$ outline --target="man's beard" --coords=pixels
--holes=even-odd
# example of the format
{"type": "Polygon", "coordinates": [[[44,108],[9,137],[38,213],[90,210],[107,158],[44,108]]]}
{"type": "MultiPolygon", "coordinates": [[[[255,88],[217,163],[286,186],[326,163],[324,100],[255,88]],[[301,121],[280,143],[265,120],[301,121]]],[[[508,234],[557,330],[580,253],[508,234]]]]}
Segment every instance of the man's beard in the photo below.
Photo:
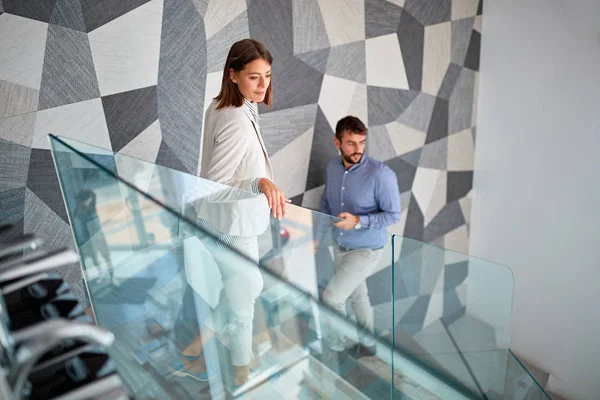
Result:
{"type": "Polygon", "coordinates": [[[354,153],[350,155],[345,155],[347,154],[342,153],[342,156],[345,161],[349,164],[354,165],[352,164],[357,164],[361,161],[363,154],[361,153],[354,153]],[[356,161],[351,158],[356,155],[360,155],[360,157],[356,161]]]}

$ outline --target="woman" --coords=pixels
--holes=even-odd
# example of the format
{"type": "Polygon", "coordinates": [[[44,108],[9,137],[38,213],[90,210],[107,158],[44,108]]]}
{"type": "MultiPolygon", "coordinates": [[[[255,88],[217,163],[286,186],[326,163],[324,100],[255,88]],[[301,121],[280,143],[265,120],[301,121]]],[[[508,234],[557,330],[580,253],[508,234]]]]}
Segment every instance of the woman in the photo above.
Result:
{"type": "MultiPolygon", "coordinates": [[[[279,219],[285,216],[286,203],[290,203],[273,182],[273,171],[260,133],[257,104],[262,102],[270,107],[272,100],[271,71],[272,57],[268,50],[257,40],[245,39],[234,43],[228,54],[224,69],[221,90],[206,111],[202,148],[202,158],[200,177],[230,186],[264,194],[273,217],[279,219]]],[[[256,264],[258,260],[258,244],[257,239],[260,229],[247,222],[248,214],[252,214],[252,209],[237,208],[233,213],[228,207],[236,207],[229,204],[212,204],[207,210],[206,203],[195,206],[201,227],[255,262],[251,264],[224,246],[210,250],[221,273],[229,317],[228,325],[231,360],[234,367],[234,385],[238,386],[247,381],[250,370],[249,366],[252,356],[252,324],[254,316],[254,304],[262,289],[262,278],[256,264]]],[[[202,370],[204,362],[199,358],[204,355],[207,370],[212,357],[202,350],[214,335],[214,331],[204,326],[199,334],[180,352],[184,371],[202,370]]],[[[206,302],[194,293],[197,313],[201,324],[207,309],[206,302]]],[[[229,198],[239,196],[238,205],[244,202],[244,193],[235,189],[229,198]]],[[[199,379],[213,375],[209,372],[202,375],[199,379]]],[[[215,240],[208,240],[209,247],[215,240]]]]}

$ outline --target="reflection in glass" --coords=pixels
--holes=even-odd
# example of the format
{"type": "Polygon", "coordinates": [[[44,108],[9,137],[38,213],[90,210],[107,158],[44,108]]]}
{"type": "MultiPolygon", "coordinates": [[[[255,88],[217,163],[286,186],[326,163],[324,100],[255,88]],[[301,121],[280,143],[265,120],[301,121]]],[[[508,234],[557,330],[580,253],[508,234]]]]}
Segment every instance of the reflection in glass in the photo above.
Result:
{"type": "Polygon", "coordinates": [[[223,398],[228,395],[251,398],[397,398],[427,396],[434,398],[483,398],[482,393],[507,393],[509,376],[505,346],[482,346],[470,338],[481,336],[482,330],[465,323],[465,316],[477,317],[495,325],[496,338],[502,338],[506,328],[502,312],[512,294],[512,280],[495,280],[501,296],[493,299],[500,309],[494,314],[470,313],[468,299],[482,298],[473,288],[490,286],[475,271],[505,277],[502,267],[403,238],[389,238],[370,276],[362,278],[369,291],[369,305],[373,311],[373,329],[366,329],[353,306],[337,310],[323,302],[323,295],[335,272],[334,243],[325,237],[314,250],[315,228],[324,221],[331,223],[331,217],[290,205],[286,218],[278,222],[270,218],[261,196],[227,187],[180,172],[70,140],[51,137],[51,145],[63,195],[78,248],[90,300],[98,324],[111,330],[117,338],[111,353],[123,378],[137,398],[223,398]],[[465,305],[465,312],[455,306],[454,320],[446,318],[445,279],[435,272],[467,260],[469,265],[460,284],[449,286],[465,305]],[[345,338],[347,348],[362,340],[376,345],[376,356],[357,358],[351,355],[342,359],[331,352],[331,339],[345,338]],[[234,367],[237,357],[250,358],[247,383],[236,384],[234,367]],[[489,365],[492,351],[504,352],[493,365],[500,371],[496,375],[484,373],[475,360],[479,353],[489,365]],[[426,298],[430,307],[412,308],[407,304],[422,298],[426,298]]]}

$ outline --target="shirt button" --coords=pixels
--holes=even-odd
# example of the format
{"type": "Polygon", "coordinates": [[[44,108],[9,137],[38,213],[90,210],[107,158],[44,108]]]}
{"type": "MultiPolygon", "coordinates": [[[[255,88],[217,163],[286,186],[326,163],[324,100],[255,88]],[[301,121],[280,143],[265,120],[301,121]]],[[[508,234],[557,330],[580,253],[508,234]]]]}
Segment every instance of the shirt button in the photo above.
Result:
{"type": "Polygon", "coordinates": [[[345,174],[349,173],[347,172],[349,171],[345,171],[345,174]]]}
{"type": "Polygon", "coordinates": [[[340,233],[340,236],[343,236],[343,233],[340,233]]]}
{"type": "Polygon", "coordinates": [[[345,190],[345,187],[342,187],[342,190],[345,190]]]}
{"type": "Polygon", "coordinates": [[[342,206],[344,206],[344,203],[341,203],[342,206]]]}

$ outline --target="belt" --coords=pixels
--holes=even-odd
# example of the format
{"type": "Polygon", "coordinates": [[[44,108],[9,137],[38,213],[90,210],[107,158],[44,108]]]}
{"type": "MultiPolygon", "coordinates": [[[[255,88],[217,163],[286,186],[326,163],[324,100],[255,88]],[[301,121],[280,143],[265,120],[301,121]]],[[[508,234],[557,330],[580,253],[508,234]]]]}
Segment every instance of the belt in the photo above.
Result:
{"type": "MultiPolygon", "coordinates": [[[[342,251],[347,252],[358,250],[369,249],[367,248],[353,249],[345,247],[341,245],[339,245],[336,241],[336,244],[342,251]]],[[[383,249],[386,246],[382,246],[377,248],[372,249],[370,249],[374,251],[383,249]]]]}

